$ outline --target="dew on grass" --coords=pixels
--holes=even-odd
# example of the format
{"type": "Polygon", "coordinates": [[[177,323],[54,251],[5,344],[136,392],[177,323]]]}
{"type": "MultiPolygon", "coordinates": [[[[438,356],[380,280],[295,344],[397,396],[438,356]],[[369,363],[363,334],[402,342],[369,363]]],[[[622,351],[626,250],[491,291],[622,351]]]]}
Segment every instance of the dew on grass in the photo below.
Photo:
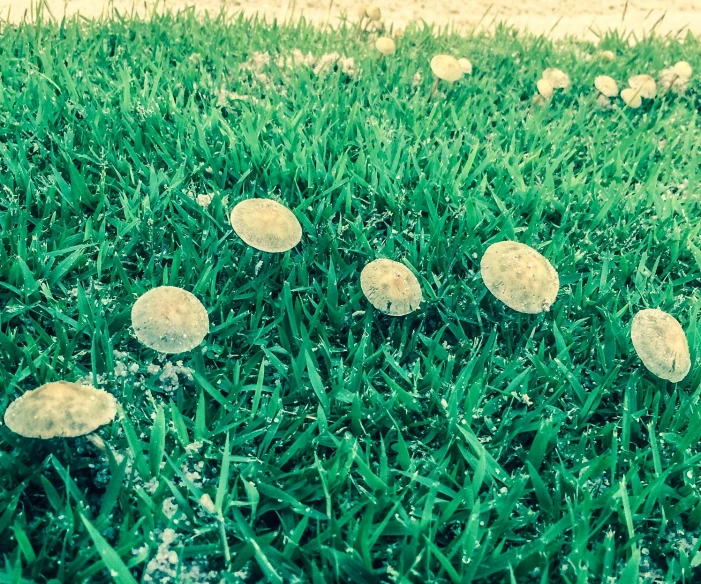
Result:
{"type": "Polygon", "coordinates": [[[658,377],[675,383],[683,380],[689,372],[691,365],[688,342],[685,334],[679,322],[671,315],[658,309],[645,309],[640,311],[634,316],[631,328],[631,339],[636,352],[646,368],[658,377]]]}
{"type": "Polygon", "coordinates": [[[548,310],[555,300],[559,289],[559,280],[557,272],[546,258],[529,246],[513,241],[502,241],[489,246],[480,262],[480,271],[486,287],[494,296],[510,308],[522,313],[535,314],[548,310]]]}
{"type": "Polygon", "coordinates": [[[375,45],[376,49],[384,56],[394,55],[396,49],[394,40],[388,37],[380,37],[376,40],[375,45]]]}
{"type": "Polygon", "coordinates": [[[570,84],[570,79],[568,75],[560,69],[554,68],[546,68],[542,74],[542,79],[549,82],[554,89],[566,89],[570,84]]]}
{"type": "Polygon", "coordinates": [[[628,80],[629,86],[638,93],[639,96],[646,99],[653,99],[656,95],[656,81],[649,75],[645,74],[633,75],[628,80]]]}
{"type": "Polygon", "coordinates": [[[366,265],[361,272],[360,280],[363,293],[373,306],[382,312],[391,316],[403,316],[417,309],[422,301],[422,295],[419,283],[415,276],[407,267],[400,263],[389,259],[377,259],[366,265]]]}
{"type": "Polygon", "coordinates": [[[191,293],[178,287],[168,286],[160,286],[150,290],[138,298],[131,310],[132,325],[136,338],[143,344],[162,353],[171,354],[186,352],[200,345],[209,330],[209,321],[207,311],[200,301],[191,293]]]}
{"type": "Polygon", "coordinates": [[[230,222],[235,232],[245,243],[254,248],[268,253],[280,253],[290,250],[300,242],[302,234],[301,224],[290,210],[281,204],[269,199],[246,199],[239,202],[232,210],[230,216],[230,222]]]}
{"type": "Polygon", "coordinates": [[[605,75],[600,75],[595,78],[594,84],[597,90],[603,95],[608,98],[618,96],[618,87],[616,81],[612,77],[605,75]]]}
{"type": "Polygon", "coordinates": [[[36,389],[28,391],[11,403],[5,412],[4,421],[10,430],[25,437],[47,439],[58,437],[75,437],[89,434],[101,426],[110,423],[117,413],[117,403],[113,395],[102,390],[71,382],[59,381],[45,384],[36,389]]]}

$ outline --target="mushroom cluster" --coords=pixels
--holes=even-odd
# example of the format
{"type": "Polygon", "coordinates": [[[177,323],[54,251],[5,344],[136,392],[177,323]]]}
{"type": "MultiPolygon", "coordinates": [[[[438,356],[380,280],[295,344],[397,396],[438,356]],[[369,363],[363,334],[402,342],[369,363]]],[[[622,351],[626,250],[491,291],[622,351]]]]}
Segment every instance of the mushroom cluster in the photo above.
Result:
{"type": "Polygon", "coordinates": [[[627,106],[633,109],[637,109],[641,106],[643,98],[648,99],[652,99],[656,96],[657,88],[656,81],[649,75],[645,74],[633,75],[628,80],[629,86],[621,91],[620,96],[627,106]]]}

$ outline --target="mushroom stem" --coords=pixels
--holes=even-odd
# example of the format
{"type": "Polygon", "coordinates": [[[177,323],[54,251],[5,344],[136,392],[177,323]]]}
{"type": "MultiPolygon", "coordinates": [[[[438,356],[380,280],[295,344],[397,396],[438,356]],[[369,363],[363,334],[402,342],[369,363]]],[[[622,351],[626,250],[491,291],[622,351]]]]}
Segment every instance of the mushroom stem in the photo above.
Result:
{"type": "Polygon", "coordinates": [[[433,84],[429,99],[432,99],[435,95],[437,92],[439,81],[440,80],[436,77],[433,84]]]}
{"type": "Polygon", "coordinates": [[[358,23],[356,38],[356,40],[359,39],[363,23],[365,19],[364,15],[363,17],[361,17],[358,23]]]}
{"type": "Polygon", "coordinates": [[[101,451],[105,451],[106,447],[104,442],[97,434],[92,433],[85,436],[87,440],[91,442],[97,449],[101,451]]]}

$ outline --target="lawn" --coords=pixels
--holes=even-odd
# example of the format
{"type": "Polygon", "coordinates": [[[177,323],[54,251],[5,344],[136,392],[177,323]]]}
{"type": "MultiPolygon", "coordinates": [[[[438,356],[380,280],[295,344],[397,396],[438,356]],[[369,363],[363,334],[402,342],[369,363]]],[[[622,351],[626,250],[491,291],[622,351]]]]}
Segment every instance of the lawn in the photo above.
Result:
{"type": "Polygon", "coordinates": [[[221,15],[199,20],[189,12],[142,20],[64,21],[2,26],[0,48],[0,413],[20,394],[52,380],[78,380],[112,392],[124,413],[97,432],[107,445],[103,452],[84,438],[41,440],[22,438],[0,425],[0,583],[279,583],[644,583],[701,582],[701,356],[699,279],[701,275],[701,86],[695,77],[684,95],[663,92],[634,111],[615,98],[610,109],[599,105],[593,77],[606,73],[623,85],[632,73],[653,74],[683,58],[701,71],[701,42],[691,36],[640,39],[632,46],[617,35],[592,44],[531,37],[501,27],[493,36],[464,36],[415,26],[398,39],[396,55],[379,60],[371,39],[350,23],[328,32],[303,24],[276,26],[221,15]],[[489,294],[480,276],[480,258],[489,244],[506,239],[527,243],[547,257],[559,273],[561,290],[549,313],[517,314],[489,294]],[[138,343],[131,330],[130,310],[138,295],[165,283],[192,291],[209,310],[210,332],[199,349],[166,358],[138,343]],[[692,372],[678,385],[657,379],[643,367],[629,340],[632,315],[648,306],[674,314],[688,333],[692,372]],[[246,246],[231,229],[227,215],[238,200],[271,197],[290,207],[303,226],[302,242],[289,252],[269,255],[246,246]],[[403,318],[383,315],[365,300],[358,280],[364,264],[381,257],[401,261],[417,275],[425,301],[403,318]],[[432,94],[431,56],[442,51],[472,59],[473,74],[432,94]],[[573,82],[544,105],[532,103],[537,81],[545,67],[560,67],[573,82]],[[602,48],[616,53],[613,62],[599,57],[602,48]]]}

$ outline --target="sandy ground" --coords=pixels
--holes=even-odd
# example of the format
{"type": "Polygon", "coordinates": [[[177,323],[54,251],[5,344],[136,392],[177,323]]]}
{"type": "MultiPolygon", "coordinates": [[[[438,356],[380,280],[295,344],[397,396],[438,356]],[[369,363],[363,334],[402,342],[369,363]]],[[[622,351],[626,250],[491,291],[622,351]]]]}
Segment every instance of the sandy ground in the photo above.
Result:
{"type": "MultiPolygon", "coordinates": [[[[459,30],[491,28],[497,21],[504,21],[523,29],[557,38],[569,35],[594,40],[600,32],[614,28],[643,37],[653,29],[660,34],[671,35],[684,34],[687,29],[701,36],[701,0],[629,0],[626,8],[626,0],[374,0],[382,10],[386,23],[401,27],[412,21],[424,21],[439,25],[454,24],[459,30]]],[[[335,23],[344,11],[355,19],[358,2],[349,0],[166,0],[165,5],[172,9],[194,6],[197,11],[217,12],[224,5],[232,12],[241,11],[247,14],[259,13],[271,20],[275,18],[282,21],[301,16],[320,24],[335,23]]],[[[135,11],[142,14],[154,3],[132,0],[46,0],[54,16],[77,13],[90,17],[98,16],[113,7],[123,12],[135,11]]],[[[0,0],[0,15],[16,22],[31,12],[30,7],[37,0],[0,0]]]]}

